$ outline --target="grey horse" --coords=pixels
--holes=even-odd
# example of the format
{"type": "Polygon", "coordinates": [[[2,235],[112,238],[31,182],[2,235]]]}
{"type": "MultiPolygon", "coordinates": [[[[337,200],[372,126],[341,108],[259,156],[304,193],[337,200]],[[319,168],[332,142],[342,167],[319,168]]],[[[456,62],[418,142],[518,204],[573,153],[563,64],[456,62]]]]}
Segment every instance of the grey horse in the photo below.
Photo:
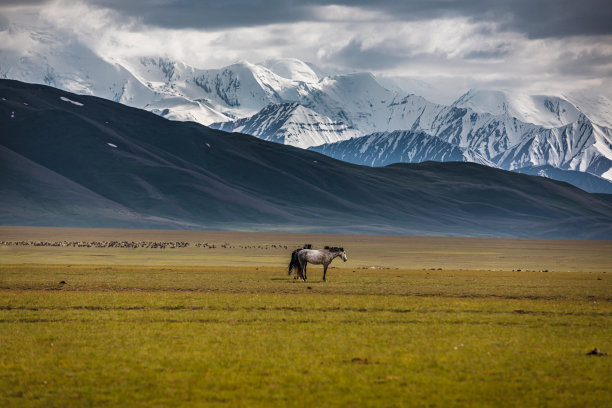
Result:
{"type": "Polygon", "coordinates": [[[326,246],[323,250],[302,249],[297,253],[300,269],[300,274],[305,282],[307,279],[307,263],[318,264],[322,264],[324,268],[323,281],[326,281],[326,272],[329,265],[335,257],[342,257],[343,261],[346,262],[347,258],[345,251],[342,247],[332,247],[326,246]]]}

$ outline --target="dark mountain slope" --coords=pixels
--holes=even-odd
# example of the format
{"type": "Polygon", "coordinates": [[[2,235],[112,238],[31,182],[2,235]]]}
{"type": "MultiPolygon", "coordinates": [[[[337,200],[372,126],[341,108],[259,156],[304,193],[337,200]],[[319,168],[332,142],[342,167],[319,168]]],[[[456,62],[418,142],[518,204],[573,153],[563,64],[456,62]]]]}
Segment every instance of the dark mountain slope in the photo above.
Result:
{"type": "Polygon", "coordinates": [[[512,171],[524,174],[536,175],[566,182],[571,184],[591,193],[608,194],[612,194],[612,182],[601,177],[586,172],[560,169],[549,165],[544,165],[517,169],[512,171]]]}
{"type": "Polygon", "coordinates": [[[263,141],[254,137],[216,131],[194,123],[172,122],[147,112],[97,98],[71,94],[49,87],[2,80],[0,84],[0,149],[2,163],[0,185],[0,224],[37,225],[243,229],[336,232],[352,232],[539,237],[612,238],[612,204],[567,184],[467,163],[429,163],[372,168],[345,163],[317,153],[263,141]]]}

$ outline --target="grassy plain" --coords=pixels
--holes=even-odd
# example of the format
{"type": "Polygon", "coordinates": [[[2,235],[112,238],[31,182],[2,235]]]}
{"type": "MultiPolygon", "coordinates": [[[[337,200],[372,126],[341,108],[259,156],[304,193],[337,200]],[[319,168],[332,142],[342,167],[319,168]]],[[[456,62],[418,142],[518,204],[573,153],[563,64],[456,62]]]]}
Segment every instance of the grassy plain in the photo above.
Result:
{"type": "Polygon", "coordinates": [[[612,352],[612,241],[582,241],[304,235],[251,233],[96,230],[0,227],[0,240],[178,240],[214,243],[217,248],[145,249],[33,247],[0,245],[0,406],[506,406],[610,406],[612,402],[612,356],[586,356],[593,347],[612,352]],[[289,250],[304,243],[344,245],[350,261],[334,261],[327,283],[322,283],[320,267],[311,267],[308,283],[295,282],[285,274],[289,250]]]}

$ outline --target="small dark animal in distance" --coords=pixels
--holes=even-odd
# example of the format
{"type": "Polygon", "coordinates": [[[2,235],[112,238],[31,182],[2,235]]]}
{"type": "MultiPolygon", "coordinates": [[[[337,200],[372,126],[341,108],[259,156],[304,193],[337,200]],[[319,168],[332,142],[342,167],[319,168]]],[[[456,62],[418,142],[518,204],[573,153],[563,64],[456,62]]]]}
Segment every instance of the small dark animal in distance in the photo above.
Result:
{"type": "Polygon", "coordinates": [[[594,348],[594,349],[587,353],[585,354],[589,355],[604,356],[608,355],[608,353],[601,352],[598,348],[594,348]]]}

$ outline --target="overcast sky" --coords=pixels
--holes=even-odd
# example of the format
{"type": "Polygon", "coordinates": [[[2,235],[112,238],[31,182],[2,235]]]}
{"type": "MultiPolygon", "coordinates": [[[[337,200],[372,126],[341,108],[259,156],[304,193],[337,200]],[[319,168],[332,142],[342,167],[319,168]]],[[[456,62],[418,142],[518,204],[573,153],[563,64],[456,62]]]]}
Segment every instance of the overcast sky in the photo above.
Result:
{"type": "Polygon", "coordinates": [[[275,57],[294,57],[325,67],[347,71],[370,71],[379,75],[420,79],[454,92],[460,92],[470,87],[520,89],[535,93],[562,93],[585,88],[612,98],[612,2],[608,0],[378,0],[374,1],[223,0],[210,1],[192,0],[94,0],[72,1],[0,0],[0,47],[27,48],[27,36],[9,28],[19,26],[35,30],[52,30],[84,43],[103,56],[168,56],[201,68],[216,68],[241,60],[256,62],[275,57]]]}

